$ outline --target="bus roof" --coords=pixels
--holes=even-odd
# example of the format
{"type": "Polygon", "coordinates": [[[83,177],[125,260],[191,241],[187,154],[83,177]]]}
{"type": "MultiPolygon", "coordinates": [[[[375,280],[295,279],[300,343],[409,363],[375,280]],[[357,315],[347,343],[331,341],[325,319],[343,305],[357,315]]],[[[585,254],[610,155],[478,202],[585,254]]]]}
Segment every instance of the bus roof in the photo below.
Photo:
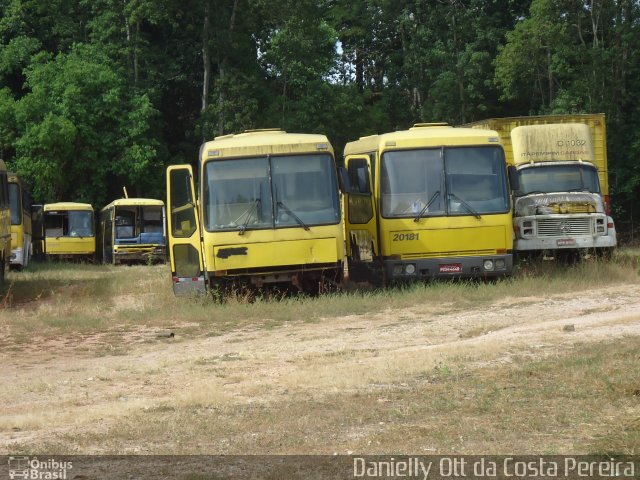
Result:
{"type": "Polygon", "coordinates": [[[55,203],[51,203],[45,204],[43,208],[45,212],[48,211],[53,211],[76,210],[84,210],[93,211],[93,207],[89,204],[85,203],[67,202],[59,202],[55,203]]]}
{"type": "Polygon", "coordinates": [[[344,155],[350,155],[370,152],[392,148],[410,148],[436,146],[472,145],[485,144],[500,144],[499,134],[492,130],[453,127],[440,123],[435,124],[416,124],[411,129],[363,137],[358,140],[347,143],[344,150],[344,155]]]}
{"type": "Polygon", "coordinates": [[[164,202],[162,200],[145,198],[121,198],[113,201],[109,204],[103,207],[101,211],[104,211],[116,206],[164,206],[164,202]]]}
{"type": "Polygon", "coordinates": [[[312,134],[290,133],[277,129],[266,129],[262,130],[249,130],[239,134],[234,134],[217,137],[212,141],[206,142],[201,146],[200,155],[201,160],[215,158],[251,156],[270,154],[282,154],[328,152],[333,154],[333,148],[326,136],[322,134],[312,134]]]}

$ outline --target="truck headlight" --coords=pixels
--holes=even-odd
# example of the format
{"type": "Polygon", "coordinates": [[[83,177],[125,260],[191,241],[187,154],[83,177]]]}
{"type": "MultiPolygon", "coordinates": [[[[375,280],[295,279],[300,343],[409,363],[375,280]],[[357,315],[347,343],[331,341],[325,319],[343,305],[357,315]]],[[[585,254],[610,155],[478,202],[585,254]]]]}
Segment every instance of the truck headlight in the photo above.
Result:
{"type": "Polygon", "coordinates": [[[534,222],[531,220],[527,220],[522,222],[521,232],[523,237],[529,236],[533,236],[535,234],[534,227],[534,222]]]}
{"type": "Polygon", "coordinates": [[[493,260],[484,260],[483,265],[484,270],[487,271],[492,271],[494,268],[494,264],[493,260]]]}
{"type": "Polygon", "coordinates": [[[416,268],[415,264],[406,264],[405,269],[405,273],[409,275],[411,275],[415,274],[416,270],[416,268]]]}

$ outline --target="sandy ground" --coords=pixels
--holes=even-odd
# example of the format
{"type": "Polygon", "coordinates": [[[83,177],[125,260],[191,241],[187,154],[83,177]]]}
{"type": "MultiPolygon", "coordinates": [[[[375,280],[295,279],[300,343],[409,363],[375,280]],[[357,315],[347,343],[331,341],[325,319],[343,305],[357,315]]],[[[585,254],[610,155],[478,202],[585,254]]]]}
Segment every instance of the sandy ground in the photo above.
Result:
{"type": "MultiPolygon", "coordinates": [[[[481,309],[452,310],[443,314],[443,306],[420,305],[401,310],[389,310],[373,314],[323,319],[313,323],[295,320],[274,328],[244,329],[217,336],[184,337],[181,332],[188,324],[179,325],[169,331],[145,330],[122,332],[114,330],[104,334],[47,339],[33,338],[28,345],[14,345],[5,340],[1,346],[0,393],[0,451],[9,455],[13,445],[38,445],[58,436],[90,431],[98,434],[131,413],[168,406],[203,403],[223,405],[277,404],[295,397],[316,397],[340,391],[361,391],[400,381],[454,358],[463,358],[470,368],[508,364],[523,356],[541,357],[586,343],[640,335],[640,285],[625,285],[568,295],[557,295],[550,298],[510,298],[501,300],[481,309]]],[[[102,453],[97,442],[78,453],[102,453]]]]}

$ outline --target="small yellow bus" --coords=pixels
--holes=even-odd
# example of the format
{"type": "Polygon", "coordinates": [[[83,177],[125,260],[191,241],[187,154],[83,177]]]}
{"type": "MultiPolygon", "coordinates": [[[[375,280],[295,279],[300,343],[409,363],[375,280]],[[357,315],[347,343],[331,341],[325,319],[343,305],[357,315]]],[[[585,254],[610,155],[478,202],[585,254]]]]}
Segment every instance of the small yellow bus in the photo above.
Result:
{"type": "Polygon", "coordinates": [[[11,267],[20,270],[26,267],[31,259],[32,249],[32,223],[30,197],[26,188],[20,177],[17,174],[9,172],[8,177],[9,196],[11,211],[11,246],[12,246],[10,263],[11,267]]]}
{"type": "Polygon", "coordinates": [[[11,217],[9,197],[9,191],[7,170],[4,161],[0,159],[0,287],[4,284],[6,267],[9,265],[11,253],[11,217]]]}
{"type": "Polygon", "coordinates": [[[83,259],[94,260],[96,247],[96,243],[94,223],[94,212],[91,204],[70,202],[46,203],[42,211],[43,217],[42,221],[44,244],[44,253],[47,259],[83,259]]]}
{"type": "Polygon", "coordinates": [[[98,238],[98,253],[103,263],[119,264],[126,263],[156,263],[165,262],[165,213],[164,202],[160,200],[144,198],[122,198],[112,202],[101,210],[99,219],[98,238]]]}
{"type": "Polygon", "coordinates": [[[254,287],[281,285],[308,292],[320,292],[341,282],[343,273],[344,242],[337,173],[333,149],[326,136],[318,134],[293,134],[273,128],[217,137],[201,146],[199,158],[199,182],[195,182],[191,167],[187,165],[170,166],[167,171],[169,252],[175,294],[237,285],[254,287]],[[196,201],[195,188],[197,183],[199,196],[196,201]]]}
{"type": "Polygon", "coordinates": [[[345,145],[344,156],[349,178],[349,191],[344,200],[347,260],[349,279],[383,285],[391,283],[421,279],[464,277],[496,277],[509,275],[512,270],[513,235],[507,170],[503,148],[496,131],[455,128],[442,124],[418,124],[408,130],[364,137],[345,145]]]}

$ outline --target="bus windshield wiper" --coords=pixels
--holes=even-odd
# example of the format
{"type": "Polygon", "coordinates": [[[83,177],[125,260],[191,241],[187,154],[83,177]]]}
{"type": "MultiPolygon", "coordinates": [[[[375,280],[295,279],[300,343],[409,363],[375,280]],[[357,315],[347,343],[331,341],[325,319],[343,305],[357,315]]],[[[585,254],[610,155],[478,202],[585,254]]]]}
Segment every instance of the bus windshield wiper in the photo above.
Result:
{"type": "Polygon", "coordinates": [[[465,201],[454,193],[448,193],[449,196],[454,198],[456,200],[470,213],[477,219],[481,219],[481,217],[479,213],[465,201]]]}
{"type": "Polygon", "coordinates": [[[417,224],[424,214],[433,203],[440,194],[440,190],[437,190],[431,197],[427,203],[421,210],[414,219],[414,220],[417,224]]]}
{"type": "Polygon", "coordinates": [[[294,212],[285,205],[282,201],[278,200],[276,204],[279,207],[281,207],[290,215],[306,230],[310,230],[309,226],[304,223],[294,212]]]}
{"type": "Polygon", "coordinates": [[[249,222],[254,216],[252,212],[255,208],[255,217],[257,218],[259,209],[259,205],[261,204],[261,199],[257,197],[252,203],[246,211],[246,217],[242,225],[238,227],[239,230],[238,235],[244,235],[246,229],[249,222]]]}

